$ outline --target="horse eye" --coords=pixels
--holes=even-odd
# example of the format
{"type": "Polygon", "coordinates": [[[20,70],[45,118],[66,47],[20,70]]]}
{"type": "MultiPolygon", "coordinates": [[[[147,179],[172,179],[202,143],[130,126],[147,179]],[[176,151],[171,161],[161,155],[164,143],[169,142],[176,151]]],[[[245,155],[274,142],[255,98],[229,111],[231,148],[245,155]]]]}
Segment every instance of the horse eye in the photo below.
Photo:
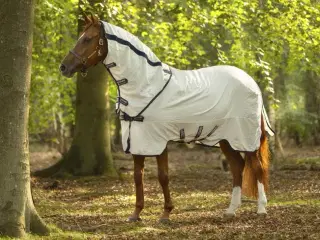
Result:
{"type": "Polygon", "coordinates": [[[91,38],[85,37],[83,40],[84,43],[88,43],[93,39],[91,38]]]}

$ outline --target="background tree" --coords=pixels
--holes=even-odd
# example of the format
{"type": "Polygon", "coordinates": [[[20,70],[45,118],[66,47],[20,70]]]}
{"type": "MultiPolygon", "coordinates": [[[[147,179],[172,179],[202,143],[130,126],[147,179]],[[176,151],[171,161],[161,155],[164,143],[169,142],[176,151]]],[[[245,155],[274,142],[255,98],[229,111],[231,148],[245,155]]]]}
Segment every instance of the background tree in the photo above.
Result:
{"type": "Polygon", "coordinates": [[[31,105],[29,125],[30,141],[41,141],[55,147],[62,155],[66,154],[70,146],[70,137],[75,114],[74,103],[76,87],[74,79],[64,78],[61,75],[57,67],[74,42],[77,36],[77,28],[70,28],[71,25],[76,25],[78,13],[77,8],[77,0],[68,1],[54,0],[45,0],[43,1],[37,1],[35,12],[34,37],[33,52],[32,56],[33,58],[30,101],[31,105]]]}
{"type": "Polygon", "coordinates": [[[76,114],[75,131],[72,144],[70,149],[64,160],[65,162],[66,169],[73,174],[78,175],[86,175],[105,174],[111,176],[117,176],[113,163],[113,160],[111,152],[109,110],[108,93],[108,77],[106,69],[102,64],[98,64],[98,65],[88,70],[88,74],[85,78],[78,74],[77,83],[76,106],[76,114]]]}
{"type": "MultiPolygon", "coordinates": [[[[60,162],[53,166],[37,173],[35,175],[47,176],[55,173],[65,171],[74,175],[93,175],[104,174],[110,176],[117,176],[114,166],[111,151],[111,143],[109,113],[108,82],[108,75],[104,66],[100,62],[98,65],[89,69],[86,77],[82,77],[81,74],[77,74],[76,89],[75,118],[75,126],[74,134],[71,146],[69,150],[60,162]]],[[[84,21],[79,17],[78,22],[78,36],[84,28],[84,21]]],[[[85,12],[84,2],[79,1],[78,6],[79,12],[85,12]]],[[[96,1],[92,0],[87,2],[88,6],[93,6],[96,1]]]]}
{"type": "Polygon", "coordinates": [[[39,234],[47,234],[48,230],[38,214],[33,204],[30,186],[29,147],[27,125],[28,125],[29,99],[29,89],[31,69],[32,34],[34,2],[31,0],[22,1],[18,0],[7,1],[1,5],[0,12],[1,21],[0,38],[1,45],[0,52],[0,141],[0,235],[6,235],[14,237],[22,237],[27,232],[31,232],[39,234]]]}

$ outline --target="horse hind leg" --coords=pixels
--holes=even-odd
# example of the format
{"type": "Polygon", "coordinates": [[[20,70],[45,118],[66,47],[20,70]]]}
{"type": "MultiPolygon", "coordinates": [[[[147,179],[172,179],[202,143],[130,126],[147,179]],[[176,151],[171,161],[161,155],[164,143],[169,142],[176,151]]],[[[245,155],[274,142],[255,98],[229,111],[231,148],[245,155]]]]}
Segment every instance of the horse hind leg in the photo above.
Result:
{"type": "Polygon", "coordinates": [[[168,164],[168,153],[166,148],[162,154],[157,156],[158,174],[158,179],[163,191],[164,199],[164,210],[162,216],[160,217],[160,221],[163,222],[169,221],[169,216],[174,207],[171,200],[169,188],[168,164]]]}
{"type": "Polygon", "coordinates": [[[265,187],[267,184],[266,173],[260,160],[259,151],[258,151],[250,153],[246,153],[246,159],[245,176],[244,174],[246,189],[246,195],[253,197],[258,197],[258,208],[257,213],[263,215],[267,214],[266,210],[267,200],[265,192],[265,187]]]}
{"type": "Polygon", "coordinates": [[[136,193],[136,200],[135,209],[134,211],[128,219],[129,222],[141,221],[140,214],[144,207],[144,192],[143,185],[144,167],[144,163],[145,157],[143,156],[133,155],[134,163],[134,178],[136,193]]]}
{"type": "Polygon", "coordinates": [[[242,178],[242,174],[244,167],[244,160],[239,152],[233,150],[229,143],[224,140],[219,143],[222,151],[226,157],[228,162],[229,163],[233,178],[233,188],[231,201],[229,206],[224,215],[227,217],[234,217],[235,215],[236,210],[240,207],[241,203],[241,196],[242,178]]]}
{"type": "Polygon", "coordinates": [[[244,175],[247,188],[247,196],[258,197],[258,208],[257,213],[263,215],[267,214],[266,210],[267,200],[266,196],[265,191],[268,187],[269,175],[268,171],[269,169],[269,148],[268,141],[264,126],[264,122],[261,118],[261,132],[262,132],[260,140],[260,146],[258,150],[254,152],[247,152],[246,157],[244,175]]]}
{"type": "Polygon", "coordinates": [[[262,182],[258,181],[258,207],[257,214],[261,215],[265,215],[268,213],[266,212],[267,198],[265,192],[264,184],[262,182]]]}
{"type": "Polygon", "coordinates": [[[260,141],[260,146],[258,152],[258,157],[260,165],[260,175],[258,178],[258,209],[257,213],[259,214],[263,214],[263,215],[267,213],[265,208],[267,203],[267,200],[265,192],[268,188],[269,180],[269,164],[270,158],[269,153],[270,155],[268,140],[264,127],[263,120],[262,122],[262,133],[260,141]]]}

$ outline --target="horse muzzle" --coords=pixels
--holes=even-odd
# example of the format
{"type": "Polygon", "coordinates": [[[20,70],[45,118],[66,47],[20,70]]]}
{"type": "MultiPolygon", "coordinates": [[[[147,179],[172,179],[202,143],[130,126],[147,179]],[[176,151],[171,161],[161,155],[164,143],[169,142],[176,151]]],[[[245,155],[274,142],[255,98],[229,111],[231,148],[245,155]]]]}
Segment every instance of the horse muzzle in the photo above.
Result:
{"type": "Polygon", "coordinates": [[[71,71],[66,65],[62,64],[59,66],[59,69],[62,75],[66,77],[71,78],[74,74],[75,73],[71,71]]]}

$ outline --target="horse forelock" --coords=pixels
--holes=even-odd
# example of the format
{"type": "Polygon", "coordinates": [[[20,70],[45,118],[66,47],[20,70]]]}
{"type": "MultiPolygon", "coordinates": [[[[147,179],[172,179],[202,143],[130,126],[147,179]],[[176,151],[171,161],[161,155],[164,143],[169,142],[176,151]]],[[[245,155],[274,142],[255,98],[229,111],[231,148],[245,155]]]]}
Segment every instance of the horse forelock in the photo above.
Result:
{"type": "Polygon", "coordinates": [[[86,20],[85,23],[85,27],[84,25],[83,30],[81,34],[81,35],[86,31],[93,25],[97,24],[99,22],[97,17],[96,17],[92,15],[90,16],[89,17],[89,21],[86,20]]]}

